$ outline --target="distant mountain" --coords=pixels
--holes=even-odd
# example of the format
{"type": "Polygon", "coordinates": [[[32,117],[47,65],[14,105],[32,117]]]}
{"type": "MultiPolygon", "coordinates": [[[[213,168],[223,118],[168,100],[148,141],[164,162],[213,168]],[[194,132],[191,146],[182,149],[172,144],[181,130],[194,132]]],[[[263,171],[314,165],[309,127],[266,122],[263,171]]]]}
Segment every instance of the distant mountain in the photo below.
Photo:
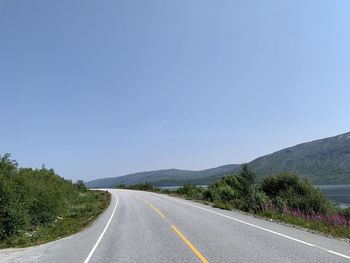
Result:
{"type": "Polygon", "coordinates": [[[143,172],[136,173],[118,177],[104,178],[91,181],[86,183],[87,187],[94,188],[113,187],[117,184],[124,184],[129,185],[148,182],[158,186],[173,186],[187,184],[208,184],[213,182],[225,175],[231,174],[239,169],[240,165],[235,164],[231,164],[210,169],[199,171],[195,171],[172,169],[143,172]]]}
{"type": "MultiPolygon", "coordinates": [[[[248,163],[249,167],[257,174],[257,181],[261,181],[263,177],[280,172],[294,172],[304,177],[308,178],[315,184],[350,184],[350,132],[337,136],[300,144],[258,158],[248,163]]],[[[240,164],[231,164],[201,171],[192,171],[172,169],[137,173],[118,177],[99,179],[87,183],[87,187],[113,187],[117,184],[132,184],[148,182],[158,186],[171,186],[182,185],[188,183],[202,185],[213,183],[220,178],[226,175],[236,173],[240,170],[240,164]]]]}

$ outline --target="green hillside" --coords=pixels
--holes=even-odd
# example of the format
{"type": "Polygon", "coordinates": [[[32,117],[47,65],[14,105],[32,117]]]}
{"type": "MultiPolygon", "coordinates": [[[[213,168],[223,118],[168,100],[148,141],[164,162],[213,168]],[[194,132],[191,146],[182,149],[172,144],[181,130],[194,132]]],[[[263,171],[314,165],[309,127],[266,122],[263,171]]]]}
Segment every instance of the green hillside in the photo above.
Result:
{"type": "Polygon", "coordinates": [[[294,172],[302,176],[307,177],[315,184],[343,184],[350,183],[350,132],[337,136],[301,144],[288,148],[279,151],[256,159],[249,163],[250,168],[257,173],[257,178],[261,180],[264,176],[280,172],[294,172]]]}

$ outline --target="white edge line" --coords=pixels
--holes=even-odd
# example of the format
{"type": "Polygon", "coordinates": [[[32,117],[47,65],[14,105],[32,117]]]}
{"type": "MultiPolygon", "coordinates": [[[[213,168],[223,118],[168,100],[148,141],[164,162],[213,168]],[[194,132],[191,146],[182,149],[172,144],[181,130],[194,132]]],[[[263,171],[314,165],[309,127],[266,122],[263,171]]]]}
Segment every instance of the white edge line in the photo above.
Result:
{"type": "Polygon", "coordinates": [[[115,213],[118,203],[118,198],[116,194],[113,195],[116,197],[116,203],[110,218],[109,219],[103,231],[96,242],[94,246],[91,250],[89,254],[85,260],[84,263],[88,263],[90,260],[95,251],[103,237],[110,224],[113,217],[115,213]]]}
{"type": "Polygon", "coordinates": [[[218,212],[195,205],[188,202],[182,201],[175,198],[173,198],[169,197],[169,199],[195,207],[199,209],[204,210],[211,213],[216,214],[223,217],[236,221],[240,223],[245,224],[258,229],[277,235],[303,244],[306,245],[317,248],[324,251],[344,258],[349,259],[350,259],[350,256],[333,251],[313,244],[306,242],[301,240],[269,229],[243,221],[244,220],[237,219],[218,212]]]}

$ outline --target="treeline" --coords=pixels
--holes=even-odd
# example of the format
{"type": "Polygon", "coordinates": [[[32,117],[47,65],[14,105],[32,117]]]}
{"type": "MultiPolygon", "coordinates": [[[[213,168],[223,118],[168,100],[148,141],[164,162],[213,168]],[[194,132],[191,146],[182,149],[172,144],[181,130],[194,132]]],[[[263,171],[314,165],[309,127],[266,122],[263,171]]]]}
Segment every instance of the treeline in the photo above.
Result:
{"type": "Polygon", "coordinates": [[[40,243],[57,237],[66,235],[76,231],[90,222],[85,220],[90,217],[95,218],[98,214],[102,212],[109,202],[109,198],[108,194],[89,191],[81,180],[75,183],[58,176],[52,169],[47,169],[44,167],[40,169],[24,168],[19,168],[17,162],[10,159],[10,154],[6,154],[0,157],[0,247],[32,244],[38,242],[40,243]]]}
{"type": "MultiPolygon", "coordinates": [[[[175,190],[161,190],[147,185],[147,189],[138,189],[136,190],[157,191],[178,195],[187,199],[198,200],[216,207],[230,210],[235,209],[279,220],[324,232],[330,233],[337,236],[344,236],[350,238],[350,208],[346,209],[342,209],[329,201],[321,191],[320,189],[314,187],[309,180],[300,178],[299,176],[289,173],[283,173],[266,177],[260,184],[255,184],[255,175],[245,164],[237,175],[226,176],[206,188],[193,185],[185,185],[175,190]]],[[[133,190],[133,185],[128,187],[133,190]]]]}

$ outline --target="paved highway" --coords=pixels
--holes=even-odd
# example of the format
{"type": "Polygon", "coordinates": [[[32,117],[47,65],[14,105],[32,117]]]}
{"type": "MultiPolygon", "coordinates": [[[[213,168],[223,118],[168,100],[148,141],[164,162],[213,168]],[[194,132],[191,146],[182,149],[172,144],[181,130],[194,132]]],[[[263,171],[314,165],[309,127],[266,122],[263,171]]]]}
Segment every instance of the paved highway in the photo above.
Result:
{"type": "Polygon", "coordinates": [[[144,263],[169,262],[265,262],[350,262],[350,244],[281,225],[236,212],[217,209],[189,201],[162,195],[138,191],[120,190],[109,190],[113,195],[111,205],[93,226],[75,235],[40,246],[22,249],[10,249],[0,250],[0,262],[62,262],[66,263],[121,262],[140,262],[144,263]]]}

